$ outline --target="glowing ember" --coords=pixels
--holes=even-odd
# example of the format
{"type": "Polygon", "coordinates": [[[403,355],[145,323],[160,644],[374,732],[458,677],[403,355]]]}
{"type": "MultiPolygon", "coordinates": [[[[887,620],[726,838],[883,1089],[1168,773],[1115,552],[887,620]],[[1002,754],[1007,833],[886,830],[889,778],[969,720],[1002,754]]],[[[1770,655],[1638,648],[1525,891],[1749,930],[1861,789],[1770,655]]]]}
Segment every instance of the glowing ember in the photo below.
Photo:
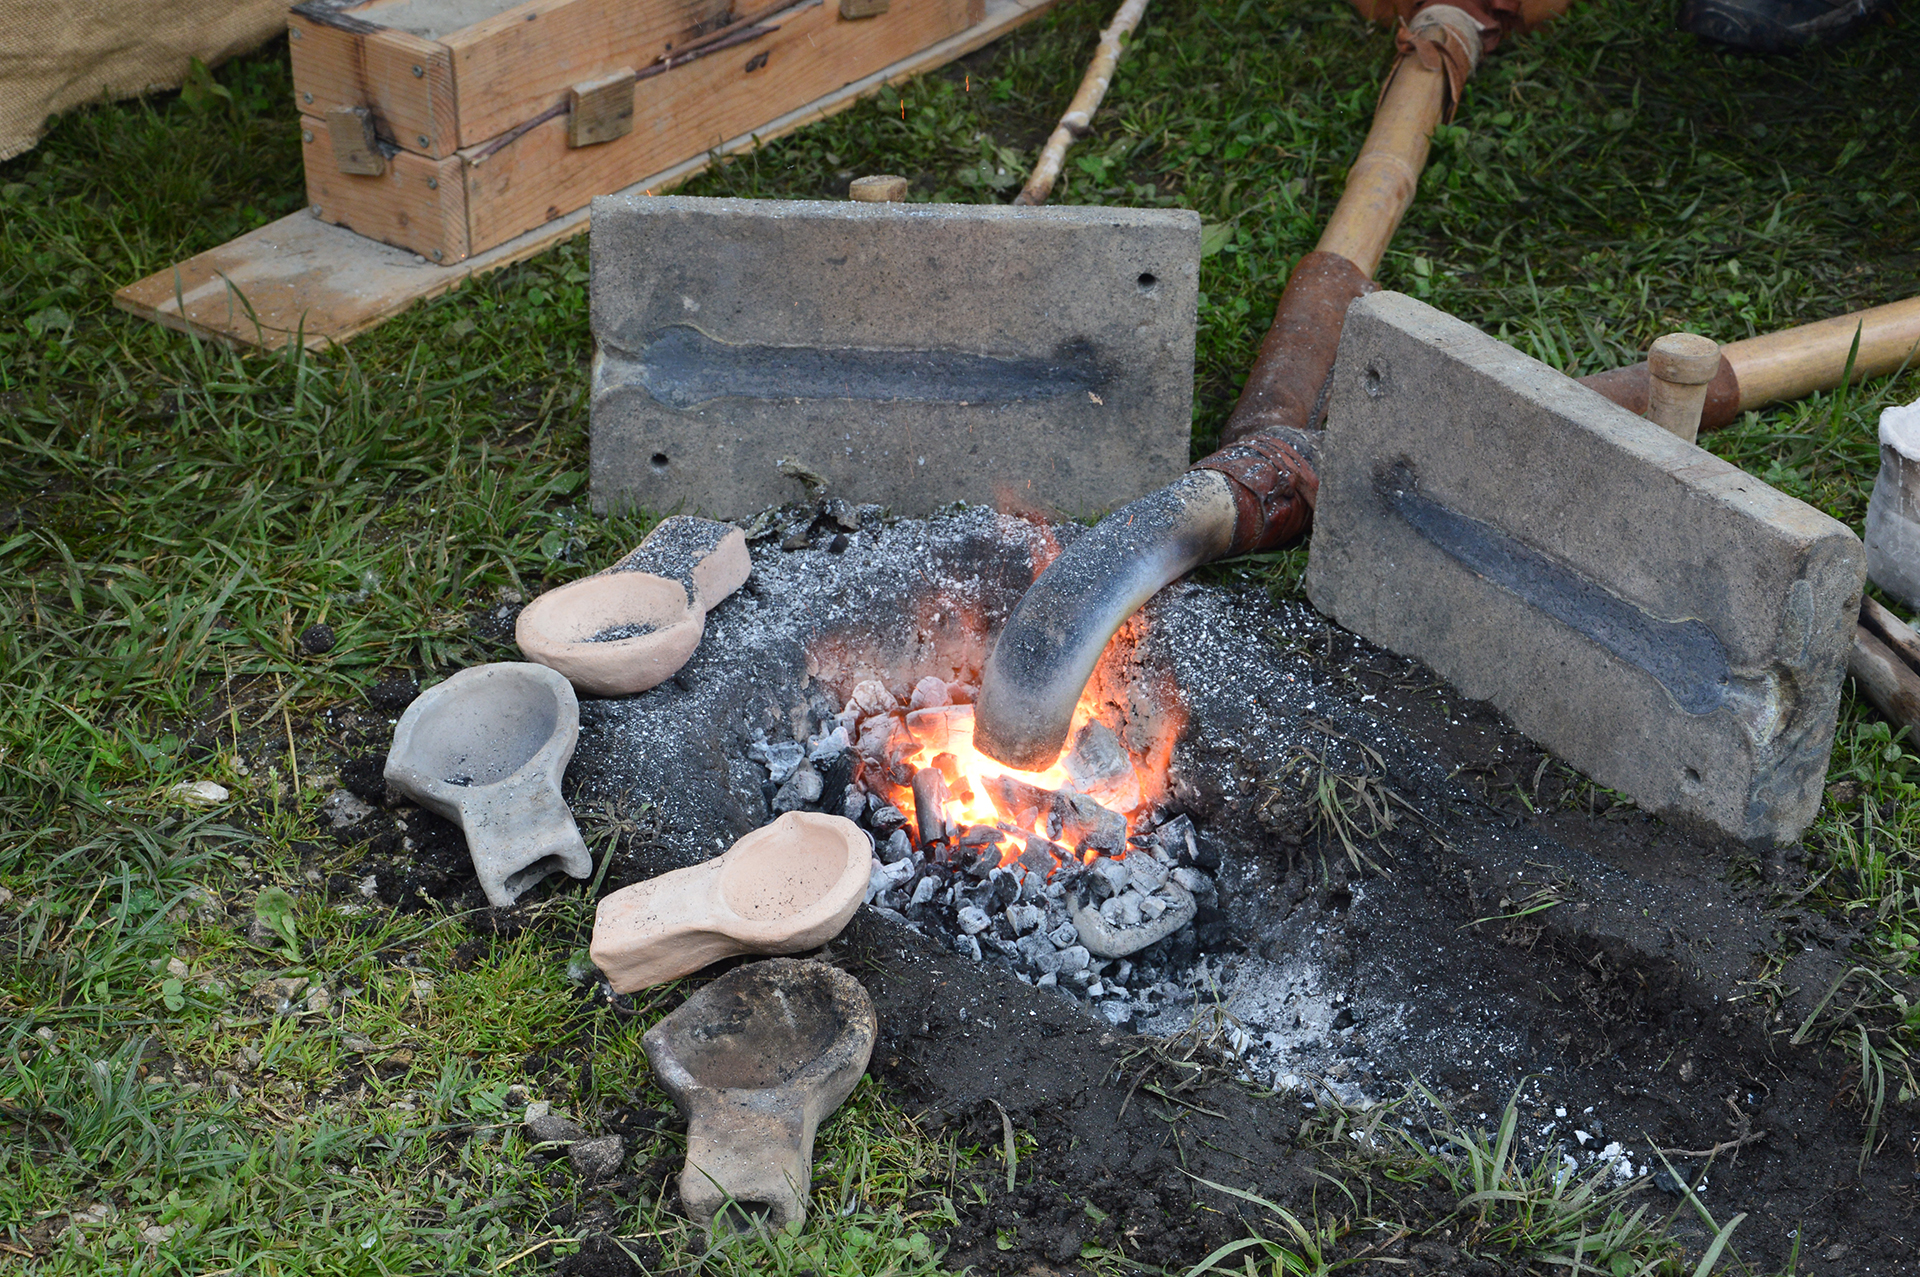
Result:
{"type": "Polygon", "coordinates": [[[1123,857],[1132,827],[1128,814],[1142,805],[1142,788],[1130,760],[1113,731],[1094,717],[1094,705],[1084,701],[1077,711],[1071,736],[1077,747],[1046,771],[1028,772],[1008,767],[973,747],[974,713],[972,704],[927,705],[906,714],[903,732],[895,735],[880,793],[909,818],[923,845],[940,840],[987,856],[990,848],[1002,867],[1020,861],[1051,876],[1059,861],[1076,858],[1088,863],[1101,853],[1123,857]]]}

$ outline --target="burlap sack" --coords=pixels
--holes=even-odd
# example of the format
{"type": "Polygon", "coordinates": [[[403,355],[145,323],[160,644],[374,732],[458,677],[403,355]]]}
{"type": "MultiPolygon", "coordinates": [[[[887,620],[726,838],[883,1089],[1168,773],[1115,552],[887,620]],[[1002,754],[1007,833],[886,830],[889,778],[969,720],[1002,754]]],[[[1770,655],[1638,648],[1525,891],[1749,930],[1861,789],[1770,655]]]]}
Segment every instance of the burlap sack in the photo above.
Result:
{"type": "Polygon", "coordinates": [[[260,46],[286,28],[286,13],[293,0],[0,0],[0,129],[0,161],[31,149],[43,134],[47,118],[76,105],[107,97],[120,98],[180,86],[193,56],[209,65],[260,46]]]}

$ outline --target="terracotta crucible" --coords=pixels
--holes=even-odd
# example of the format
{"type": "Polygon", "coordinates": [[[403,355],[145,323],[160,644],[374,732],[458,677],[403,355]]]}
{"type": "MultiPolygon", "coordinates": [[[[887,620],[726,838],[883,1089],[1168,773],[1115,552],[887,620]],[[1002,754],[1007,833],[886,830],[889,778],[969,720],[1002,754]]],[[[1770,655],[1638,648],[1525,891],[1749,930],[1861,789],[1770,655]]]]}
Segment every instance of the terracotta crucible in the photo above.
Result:
{"type": "Polygon", "coordinates": [[[657,1078],[688,1122],[687,1155],[678,1185],[688,1216],[715,1231],[741,1230],[758,1223],[797,1230],[804,1223],[817,1125],[848,1097],[866,1068],[877,1034],[877,1019],[866,991],[851,975],[823,963],[779,958],[737,967],[700,990],[643,1036],[643,1045],[657,1078]]]}
{"type": "Polygon", "coordinates": [[[580,690],[603,696],[628,695],[654,687],[680,670],[702,639],[706,611],[744,583],[752,568],[743,532],[729,525],[687,515],[664,519],[637,548],[607,570],[541,594],[521,612],[516,625],[516,642],[529,659],[560,671],[580,690]]]}
{"type": "Polygon", "coordinates": [[[571,684],[553,669],[530,663],[496,663],[467,668],[421,694],[406,710],[396,727],[384,778],[425,807],[461,826],[482,888],[493,906],[507,908],[527,888],[557,869],[582,879],[592,876],[591,858],[559,787],[578,738],[578,702],[571,684]]]}
{"type": "Polygon", "coordinates": [[[623,888],[603,898],[598,907],[589,955],[617,993],[633,992],[692,973],[720,959],[743,953],[793,954],[817,947],[841,932],[864,898],[871,874],[872,842],[855,823],[839,816],[793,810],[747,835],[716,859],[623,888]]]}

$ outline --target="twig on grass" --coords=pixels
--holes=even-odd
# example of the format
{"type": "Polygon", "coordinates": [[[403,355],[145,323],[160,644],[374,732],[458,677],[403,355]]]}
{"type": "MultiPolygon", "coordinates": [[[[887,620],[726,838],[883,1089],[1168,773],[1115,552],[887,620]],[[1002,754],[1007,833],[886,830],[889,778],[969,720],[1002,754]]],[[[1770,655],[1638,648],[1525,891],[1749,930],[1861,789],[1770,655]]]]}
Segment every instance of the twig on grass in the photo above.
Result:
{"type": "Polygon", "coordinates": [[[1067,152],[1075,141],[1090,131],[1091,119],[1103,99],[1123,50],[1122,40],[1137,27],[1148,0],[1125,0],[1101,36],[1095,55],[1066,112],[1044,146],[1026,183],[1012,202],[1016,205],[1036,206],[1045,202],[1062,169],[1067,152]]]}
{"type": "Polygon", "coordinates": [[[551,1245],[576,1243],[585,1240],[581,1237],[562,1237],[546,1239],[522,1250],[499,1263],[490,1271],[496,1273],[513,1264],[551,1245]]]}

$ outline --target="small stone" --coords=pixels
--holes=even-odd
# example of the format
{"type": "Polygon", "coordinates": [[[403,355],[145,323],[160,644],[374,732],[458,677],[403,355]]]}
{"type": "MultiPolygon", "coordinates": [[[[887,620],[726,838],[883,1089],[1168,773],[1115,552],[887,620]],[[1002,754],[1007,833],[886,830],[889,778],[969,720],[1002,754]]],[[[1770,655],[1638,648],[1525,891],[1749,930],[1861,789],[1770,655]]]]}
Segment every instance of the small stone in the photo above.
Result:
{"type": "Polygon", "coordinates": [[[142,1240],[151,1245],[157,1246],[170,1240],[176,1233],[178,1227],[171,1225],[152,1225],[142,1229],[141,1234],[142,1240]]]}
{"type": "Polygon", "coordinates": [[[342,1046],[348,1050],[357,1053],[367,1053],[376,1049],[375,1043],[371,1039],[361,1035],[353,1034],[344,1034],[341,1039],[342,1046]]]}
{"type": "Polygon", "coordinates": [[[332,1002],[331,993],[323,986],[315,986],[307,995],[306,1008],[309,1013],[325,1015],[330,1009],[332,1002]]]}
{"type": "Polygon", "coordinates": [[[336,643],[336,634],[332,626],[324,623],[315,623],[304,629],[297,639],[300,647],[310,655],[321,655],[333,649],[336,643]]]}
{"type": "Polygon", "coordinates": [[[542,1101],[529,1104],[524,1126],[530,1139],[539,1144],[554,1143],[570,1144],[586,1139],[588,1133],[580,1125],[547,1109],[542,1101]],[[533,1111],[538,1104],[544,1110],[537,1114],[533,1111]]]}
{"type": "Polygon", "coordinates": [[[375,813],[376,809],[344,788],[340,788],[331,792],[321,803],[321,813],[333,830],[343,830],[356,825],[375,813]]]}
{"type": "Polygon", "coordinates": [[[227,801],[230,795],[227,788],[208,780],[182,782],[173,786],[170,791],[183,802],[192,806],[212,807],[227,801]]]}
{"type": "Polygon", "coordinates": [[[956,916],[957,924],[966,935],[971,936],[984,930],[991,925],[991,921],[983,909],[970,905],[960,909],[956,916]]]}
{"type": "Polygon", "coordinates": [[[13,893],[4,887],[0,887],[0,908],[9,903],[13,898],[13,893]]]}
{"type": "Polygon", "coordinates": [[[169,958],[165,968],[170,976],[180,979],[186,979],[190,974],[190,968],[183,960],[176,956],[169,958]]]}
{"type": "Polygon", "coordinates": [[[588,1180],[596,1180],[610,1177],[618,1172],[625,1159],[626,1147],[624,1138],[617,1133],[596,1138],[577,1140],[568,1147],[567,1156],[577,1173],[588,1180]]]}

